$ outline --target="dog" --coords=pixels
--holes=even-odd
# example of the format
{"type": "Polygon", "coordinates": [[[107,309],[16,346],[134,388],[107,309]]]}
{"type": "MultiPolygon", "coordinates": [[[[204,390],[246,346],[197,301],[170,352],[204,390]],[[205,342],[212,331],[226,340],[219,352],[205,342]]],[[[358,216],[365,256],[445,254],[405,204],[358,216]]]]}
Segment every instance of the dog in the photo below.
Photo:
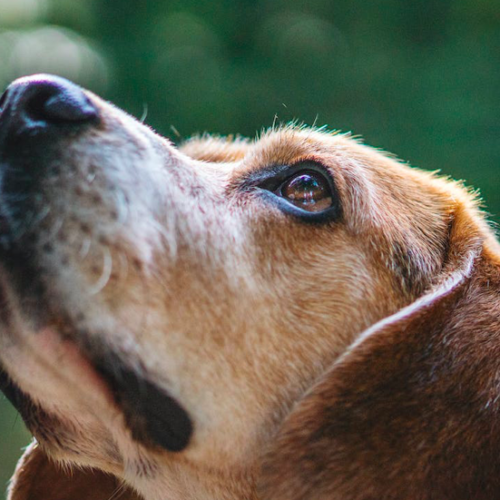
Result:
{"type": "Polygon", "coordinates": [[[500,499],[500,248],[481,212],[475,195],[460,184],[408,166],[346,134],[298,126],[276,126],[253,141],[237,137],[198,136],[177,147],[119,109],[65,79],[40,74],[12,82],[0,101],[0,281],[1,285],[0,376],[2,390],[19,411],[35,439],[22,457],[8,491],[10,500],[249,500],[500,499]]]}

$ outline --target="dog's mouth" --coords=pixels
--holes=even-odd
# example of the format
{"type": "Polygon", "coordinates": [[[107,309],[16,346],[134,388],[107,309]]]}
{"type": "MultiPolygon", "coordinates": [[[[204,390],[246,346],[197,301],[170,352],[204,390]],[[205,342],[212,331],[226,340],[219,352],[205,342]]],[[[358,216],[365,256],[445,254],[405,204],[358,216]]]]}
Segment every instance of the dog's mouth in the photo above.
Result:
{"type": "MultiPolygon", "coordinates": [[[[39,325],[43,321],[46,325],[29,334],[34,336],[30,349],[38,349],[37,355],[42,357],[58,372],[57,363],[63,360],[64,364],[59,375],[62,380],[66,379],[65,369],[72,372],[71,382],[77,381],[86,386],[84,390],[99,391],[106,401],[123,414],[124,420],[133,440],[151,449],[161,449],[172,452],[183,451],[189,444],[193,430],[192,422],[186,410],[164,389],[152,381],[145,369],[133,369],[117,355],[94,339],[90,342],[88,332],[76,331],[67,319],[51,319],[50,308],[41,294],[37,299],[33,298],[33,290],[40,294],[42,287],[32,278],[29,289],[25,283],[18,283],[13,287],[16,294],[27,298],[27,303],[31,305],[36,303],[35,314],[35,322],[39,325]]],[[[22,384],[17,385],[2,364],[0,359],[0,389],[18,410],[29,428],[35,433],[40,427],[38,419],[50,413],[33,400],[23,389],[22,384]]],[[[3,304],[0,328],[7,330],[16,329],[9,317],[5,293],[0,285],[0,300],[3,304]]],[[[5,281],[9,282],[16,276],[16,272],[5,281]]],[[[11,275],[4,270],[3,274],[11,275]]]]}

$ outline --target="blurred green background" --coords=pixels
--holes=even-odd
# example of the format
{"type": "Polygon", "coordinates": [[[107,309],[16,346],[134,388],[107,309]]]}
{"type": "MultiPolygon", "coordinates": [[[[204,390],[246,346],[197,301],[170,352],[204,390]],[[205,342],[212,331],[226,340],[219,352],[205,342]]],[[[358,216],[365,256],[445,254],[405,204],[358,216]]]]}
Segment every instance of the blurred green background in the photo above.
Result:
{"type": "MultiPolygon", "coordinates": [[[[175,140],[202,131],[226,134],[235,132],[250,136],[272,124],[275,116],[284,122],[293,118],[363,135],[368,143],[392,151],[417,166],[449,174],[479,188],[494,221],[500,213],[500,124],[500,5],[497,0],[271,0],[0,0],[0,88],[18,76],[39,72],[57,73],[84,85],[140,118],[147,111],[146,123],[175,140]]],[[[21,421],[6,401],[0,398],[0,488],[5,484],[28,437],[21,421]]]]}

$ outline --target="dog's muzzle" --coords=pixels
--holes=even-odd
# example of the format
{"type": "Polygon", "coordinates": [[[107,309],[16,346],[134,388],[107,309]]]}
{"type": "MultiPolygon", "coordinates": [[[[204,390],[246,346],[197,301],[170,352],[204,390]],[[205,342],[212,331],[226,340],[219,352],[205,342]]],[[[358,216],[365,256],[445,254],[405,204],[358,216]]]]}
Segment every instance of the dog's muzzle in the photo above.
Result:
{"type": "MultiPolygon", "coordinates": [[[[38,217],[36,199],[44,196],[44,182],[54,167],[64,168],[63,154],[72,141],[83,137],[86,132],[97,132],[103,121],[102,111],[80,87],[62,78],[44,75],[19,79],[11,84],[0,99],[0,271],[6,276],[5,280],[16,295],[22,299],[23,309],[22,314],[28,315],[30,323],[40,328],[54,321],[54,316],[61,322],[60,310],[54,314],[45,284],[41,278],[40,249],[35,243],[40,231],[32,221],[38,217]]],[[[89,334],[69,323],[70,336],[112,391],[116,403],[122,410],[133,438],[147,446],[159,447],[171,451],[180,451],[189,444],[192,433],[192,423],[186,411],[163,388],[159,387],[144,374],[140,376],[117,356],[95,341],[88,342],[89,334]]],[[[23,412],[27,396],[22,394],[22,389],[14,386],[0,366],[0,387],[16,405],[26,419],[30,419],[23,412]]],[[[0,317],[0,333],[9,328],[8,319],[0,317]]],[[[50,195],[58,198],[57,190],[50,195]]]]}
{"type": "Polygon", "coordinates": [[[31,310],[41,309],[37,303],[41,294],[40,283],[37,277],[39,271],[34,242],[37,235],[29,231],[41,213],[40,205],[35,202],[43,197],[43,182],[48,175],[51,164],[60,156],[64,141],[77,136],[86,128],[99,124],[99,112],[80,87],[62,78],[45,75],[38,75],[17,80],[10,85],[0,98],[0,262],[13,278],[13,285],[26,301],[32,299],[31,310]]]}

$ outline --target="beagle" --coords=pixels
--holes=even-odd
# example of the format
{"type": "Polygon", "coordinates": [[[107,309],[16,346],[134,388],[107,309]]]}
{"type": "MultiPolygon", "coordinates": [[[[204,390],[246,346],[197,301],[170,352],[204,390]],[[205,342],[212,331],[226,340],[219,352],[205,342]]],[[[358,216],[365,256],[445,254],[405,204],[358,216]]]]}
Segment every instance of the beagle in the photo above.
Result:
{"type": "Polygon", "coordinates": [[[459,184],[413,168],[346,135],[293,126],[275,127],[255,140],[201,136],[176,147],[112,105],[58,76],[38,75],[14,81],[0,100],[0,386],[22,415],[35,440],[20,461],[9,489],[10,500],[243,500],[500,499],[500,249],[472,194],[459,184]]]}

